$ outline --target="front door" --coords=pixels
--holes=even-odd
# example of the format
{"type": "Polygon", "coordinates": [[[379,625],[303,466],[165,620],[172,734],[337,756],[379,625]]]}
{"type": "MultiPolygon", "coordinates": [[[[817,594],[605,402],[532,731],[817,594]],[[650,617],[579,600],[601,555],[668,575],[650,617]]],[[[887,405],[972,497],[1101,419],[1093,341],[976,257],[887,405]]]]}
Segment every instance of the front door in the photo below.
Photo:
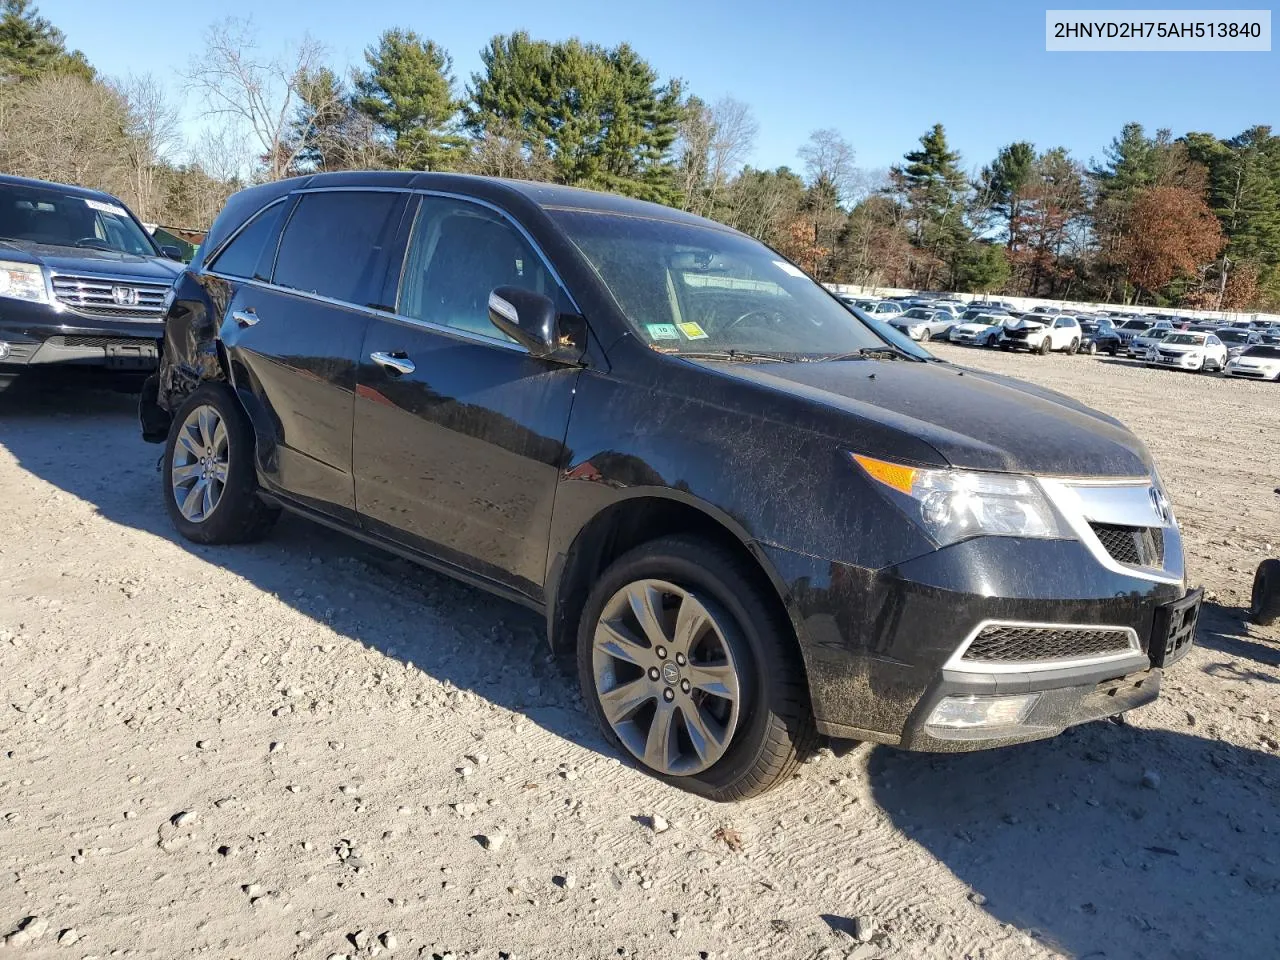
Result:
{"type": "Polygon", "coordinates": [[[490,324],[487,305],[490,292],[499,285],[523,286],[568,304],[553,275],[523,233],[504,216],[483,205],[456,198],[424,196],[417,211],[403,269],[395,319],[381,316],[370,321],[360,359],[355,410],[354,459],[357,508],[367,529],[536,597],[543,585],[553,499],[564,458],[564,440],[579,368],[533,357],[490,324]]]}
{"type": "MultiPolygon", "coordinates": [[[[310,507],[346,520],[355,521],[351,434],[357,361],[371,311],[384,285],[389,257],[387,247],[393,242],[407,194],[370,191],[326,191],[301,194],[284,228],[273,267],[260,268],[259,278],[237,284],[224,316],[221,337],[228,351],[234,384],[245,403],[257,433],[258,469],[264,488],[286,494],[310,507]]],[[[218,274],[221,256],[211,269],[218,274]]]]}

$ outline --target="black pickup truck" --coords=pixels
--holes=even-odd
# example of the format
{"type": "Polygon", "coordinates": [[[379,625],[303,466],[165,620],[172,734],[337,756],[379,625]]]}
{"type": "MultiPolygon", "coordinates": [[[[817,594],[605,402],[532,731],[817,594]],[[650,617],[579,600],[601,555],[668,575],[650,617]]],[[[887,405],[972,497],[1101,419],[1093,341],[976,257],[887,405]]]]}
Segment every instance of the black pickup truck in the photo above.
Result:
{"type": "Polygon", "coordinates": [[[94,367],[126,372],[146,372],[156,367],[158,342],[163,333],[162,319],[173,280],[181,272],[180,251],[159,248],[142,224],[118,199],[102,192],[11,176],[0,176],[0,390],[9,385],[19,374],[65,367],[94,367]]]}

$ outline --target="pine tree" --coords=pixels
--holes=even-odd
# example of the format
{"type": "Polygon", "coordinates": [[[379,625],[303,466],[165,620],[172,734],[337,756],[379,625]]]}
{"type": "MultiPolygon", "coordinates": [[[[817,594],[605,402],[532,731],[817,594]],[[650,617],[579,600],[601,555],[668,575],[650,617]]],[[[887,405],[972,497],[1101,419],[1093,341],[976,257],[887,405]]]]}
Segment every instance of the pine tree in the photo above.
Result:
{"type": "Polygon", "coordinates": [[[924,253],[921,276],[917,277],[920,287],[931,288],[939,281],[953,286],[960,267],[959,257],[974,235],[965,218],[969,185],[959,166],[960,156],[948,148],[943,125],[936,124],[920,138],[921,149],[905,153],[906,164],[890,168],[891,188],[903,197],[913,246],[924,253]]]}
{"type": "Polygon", "coordinates": [[[28,0],[0,0],[0,83],[27,80],[46,73],[72,74],[91,81],[94,77],[94,71],[80,51],[66,51],[64,33],[38,14],[38,9],[28,0]]]}
{"type": "Polygon", "coordinates": [[[443,48],[410,30],[393,29],[382,32],[377,45],[365,49],[367,69],[356,78],[355,107],[385,132],[400,166],[409,169],[434,170],[453,168],[461,163],[463,140],[452,127],[461,105],[454,93],[451,58],[443,48]]]}
{"type": "Polygon", "coordinates": [[[1018,141],[1001,148],[992,164],[982,169],[977,187],[978,202],[991,210],[1002,220],[1006,235],[1006,245],[1011,249],[1017,245],[1016,225],[1019,220],[1021,203],[1024,191],[1031,178],[1036,156],[1034,146],[1027,141],[1018,141]]]}

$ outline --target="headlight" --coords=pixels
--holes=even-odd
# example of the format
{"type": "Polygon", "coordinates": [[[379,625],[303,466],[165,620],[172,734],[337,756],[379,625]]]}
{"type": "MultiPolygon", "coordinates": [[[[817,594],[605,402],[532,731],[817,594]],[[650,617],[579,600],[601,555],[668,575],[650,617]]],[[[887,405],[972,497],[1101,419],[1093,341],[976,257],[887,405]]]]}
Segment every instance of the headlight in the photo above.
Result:
{"type": "Polygon", "coordinates": [[[39,265],[30,263],[0,260],[0,296],[35,302],[47,302],[48,298],[43,271],[39,265]]]}
{"type": "Polygon", "coordinates": [[[1071,537],[1034,479],[1025,476],[940,469],[919,468],[851,454],[854,461],[886,490],[886,495],[940,547],[979,535],[1042,538],[1067,538],[1071,537]]]}

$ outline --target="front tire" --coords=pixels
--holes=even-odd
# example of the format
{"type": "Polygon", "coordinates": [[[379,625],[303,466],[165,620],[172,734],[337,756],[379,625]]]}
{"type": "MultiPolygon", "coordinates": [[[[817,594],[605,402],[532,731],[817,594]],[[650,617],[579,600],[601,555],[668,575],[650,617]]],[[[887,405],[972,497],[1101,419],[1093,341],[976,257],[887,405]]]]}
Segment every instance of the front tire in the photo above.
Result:
{"type": "Polygon", "coordinates": [[[919,342],[929,342],[931,338],[931,334],[928,329],[924,329],[921,333],[919,340],[919,342]]]}
{"type": "Polygon", "coordinates": [[[176,412],[169,429],[162,469],[162,492],[171,521],[183,538],[205,544],[225,544],[249,542],[265,536],[278,518],[279,510],[264,503],[257,495],[252,427],[234,394],[225,384],[207,383],[196,389],[176,412]]]}
{"type": "Polygon", "coordinates": [[[592,587],[580,620],[577,643],[579,679],[588,708],[608,740],[662,780],[717,801],[735,801],[759,795],[787,778],[813,746],[815,735],[805,677],[793,631],[778,603],[767,598],[769,587],[747,562],[716,544],[690,537],[672,536],[641,545],[616,560],[592,587]]]}
{"type": "Polygon", "coordinates": [[[1086,351],[1089,356],[1095,356],[1098,352],[1098,348],[1096,342],[1090,341],[1086,348],[1086,351]]]}
{"type": "Polygon", "coordinates": [[[1077,339],[1072,339],[1067,350],[1068,355],[1074,356],[1078,351],[1080,346],[1080,341],[1077,339]]]}
{"type": "Polygon", "coordinates": [[[1257,569],[1254,580],[1251,597],[1250,618],[1253,623],[1264,626],[1275,624],[1280,618],[1280,559],[1267,559],[1262,562],[1257,569]]]}
{"type": "Polygon", "coordinates": [[[1046,336],[1041,342],[1037,350],[1038,354],[1042,356],[1048,355],[1052,349],[1052,339],[1046,336]]]}

